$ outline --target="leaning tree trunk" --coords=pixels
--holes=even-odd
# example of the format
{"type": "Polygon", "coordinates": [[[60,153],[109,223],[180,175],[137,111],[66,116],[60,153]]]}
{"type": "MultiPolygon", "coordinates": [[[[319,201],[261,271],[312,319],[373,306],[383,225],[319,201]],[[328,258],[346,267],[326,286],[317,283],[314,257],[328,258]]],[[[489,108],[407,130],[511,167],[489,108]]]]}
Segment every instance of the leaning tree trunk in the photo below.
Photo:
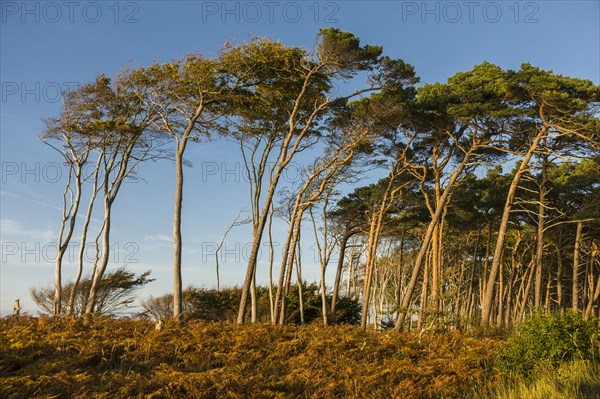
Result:
{"type": "MultiPolygon", "coordinates": [[[[286,271],[288,271],[288,276],[292,272],[287,270],[290,268],[290,251],[294,252],[295,244],[297,238],[296,223],[298,223],[298,215],[299,209],[297,201],[290,216],[290,222],[283,250],[283,252],[278,280],[277,289],[274,302],[274,323],[276,323],[279,318],[280,310],[288,295],[284,291],[284,281],[286,278],[286,271]]],[[[292,255],[292,261],[294,256],[292,255]]]]}
{"type": "Polygon", "coordinates": [[[103,184],[104,190],[104,218],[102,234],[102,256],[97,268],[93,273],[92,282],[86,305],[85,315],[92,315],[96,302],[100,284],[103,275],[108,265],[110,254],[111,209],[124,180],[131,171],[128,166],[136,140],[131,142],[123,149],[119,160],[117,161],[119,150],[112,155],[108,164],[104,161],[105,168],[103,184]],[[109,187],[109,179],[116,161],[117,162],[116,173],[109,187]]]}
{"type": "MultiPolygon", "coordinates": [[[[296,269],[298,292],[299,303],[300,319],[300,323],[305,324],[304,298],[303,293],[303,281],[301,271],[301,254],[300,241],[297,242],[298,248],[296,255],[296,269]]],[[[282,313],[285,318],[285,310],[286,309],[282,308],[283,312],[282,313]]]]}
{"type": "MultiPolygon", "coordinates": [[[[280,325],[284,325],[287,309],[287,300],[289,293],[289,287],[291,286],[292,274],[294,270],[294,265],[298,266],[297,257],[297,251],[299,250],[299,246],[301,223],[305,208],[298,209],[298,212],[294,224],[294,231],[290,243],[290,250],[288,255],[288,259],[283,266],[283,270],[285,274],[285,282],[282,288],[281,298],[280,302],[281,302],[278,316],[280,325]]],[[[299,291],[299,298],[301,307],[303,308],[302,286],[301,283],[298,287],[299,291]]],[[[301,314],[303,314],[303,309],[301,309],[301,314]]]]}
{"type": "Polygon", "coordinates": [[[492,259],[492,263],[487,283],[482,309],[482,314],[481,325],[485,327],[489,325],[492,308],[494,301],[494,290],[500,267],[501,256],[504,244],[512,207],[517,188],[520,182],[522,174],[525,172],[534,153],[537,149],[540,142],[547,131],[547,127],[543,127],[537,134],[529,148],[524,158],[516,172],[509,188],[498,233],[497,241],[492,259]]]}
{"type": "Polygon", "coordinates": [[[102,235],[102,246],[103,250],[98,269],[94,273],[86,306],[85,314],[90,315],[94,312],[95,308],[100,281],[108,264],[110,253],[110,236],[111,214],[111,203],[110,198],[105,197],[104,204],[104,221],[102,235]]]}
{"type": "MultiPolygon", "coordinates": [[[[296,153],[303,139],[308,131],[308,127],[312,122],[316,114],[315,110],[308,119],[307,125],[297,136],[294,142],[290,147],[295,131],[293,124],[294,118],[298,110],[299,103],[297,102],[290,116],[290,128],[285,138],[282,143],[275,170],[272,176],[260,216],[256,224],[256,228],[253,232],[253,241],[250,255],[248,261],[245,279],[243,284],[242,289],[236,324],[243,324],[245,319],[246,308],[248,300],[248,295],[251,288],[251,282],[256,270],[258,255],[262,238],[267,221],[269,210],[271,208],[278,184],[283,172],[296,153]]],[[[299,98],[303,98],[304,90],[299,94],[299,98]]]]}
{"type": "Polygon", "coordinates": [[[339,292],[344,261],[345,254],[348,241],[352,236],[349,234],[345,234],[342,238],[340,242],[339,258],[338,261],[332,296],[330,314],[335,320],[335,311],[339,296],[339,292]]]}
{"type": "Polygon", "coordinates": [[[93,187],[88,206],[85,220],[82,227],[78,257],[78,270],[70,293],[69,302],[69,313],[72,317],[75,313],[75,303],[79,286],[83,271],[85,248],[87,241],[87,237],[90,221],[91,223],[92,213],[97,195],[100,189],[98,186],[98,176],[99,176],[102,154],[99,154],[93,175],[93,187]]]}
{"type": "MultiPolygon", "coordinates": [[[[593,308],[595,303],[597,302],[599,297],[600,297],[600,276],[598,276],[598,278],[596,282],[596,286],[594,291],[592,294],[592,288],[594,288],[590,286],[590,298],[588,302],[584,316],[584,319],[587,320],[591,317],[593,308]]],[[[593,273],[593,258],[591,262],[591,268],[590,272],[593,273]]]]}
{"type": "Polygon", "coordinates": [[[369,312],[369,305],[371,294],[372,277],[374,272],[375,259],[377,248],[379,231],[381,227],[381,223],[382,215],[386,205],[386,199],[384,196],[381,206],[380,212],[373,216],[371,224],[368,242],[368,247],[367,258],[365,266],[365,274],[363,286],[363,296],[362,303],[361,322],[360,327],[364,332],[366,329],[369,312]]]}
{"type": "Polygon", "coordinates": [[[236,321],[237,324],[243,324],[245,319],[246,308],[249,294],[251,289],[252,281],[255,272],[260,245],[262,237],[267,221],[269,212],[278,183],[285,166],[280,165],[273,177],[273,180],[270,184],[262,211],[257,224],[257,227],[253,234],[253,242],[250,255],[248,262],[245,280],[242,289],[240,301],[240,304],[236,321]]]}
{"type": "Polygon", "coordinates": [[[470,153],[467,153],[458,167],[452,174],[444,191],[436,205],[436,209],[428,226],[420,248],[415,260],[412,271],[411,277],[408,284],[400,307],[395,325],[395,330],[401,330],[406,317],[418,279],[420,271],[422,267],[425,256],[430,246],[434,231],[442,216],[445,208],[452,192],[455,188],[455,184],[470,158],[470,153]]]}

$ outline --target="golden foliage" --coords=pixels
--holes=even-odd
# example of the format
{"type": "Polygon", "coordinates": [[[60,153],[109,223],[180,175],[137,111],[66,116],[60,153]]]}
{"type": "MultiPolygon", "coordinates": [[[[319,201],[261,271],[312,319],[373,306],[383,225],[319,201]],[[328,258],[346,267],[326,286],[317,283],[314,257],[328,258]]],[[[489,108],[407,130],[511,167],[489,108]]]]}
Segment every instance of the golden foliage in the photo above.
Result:
{"type": "Polygon", "coordinates": [[[0,397],[13,398],[45,397],[49,398],[317,398],[463,398],[471,396],[478,390],[491,388],[497,383],[492,367],[497,338],[453,333],[429,334],[363,333],[355,327],[345,326],[324,327],[317,324],[302,326],[272,326],[263,324],[246,326],[195,321],[178,324],[167,322],[163,331],[155,331],[153,323],[142,320],[99,318],[88,323],[66,318],[10,318],[0,319],[0,397]]]}

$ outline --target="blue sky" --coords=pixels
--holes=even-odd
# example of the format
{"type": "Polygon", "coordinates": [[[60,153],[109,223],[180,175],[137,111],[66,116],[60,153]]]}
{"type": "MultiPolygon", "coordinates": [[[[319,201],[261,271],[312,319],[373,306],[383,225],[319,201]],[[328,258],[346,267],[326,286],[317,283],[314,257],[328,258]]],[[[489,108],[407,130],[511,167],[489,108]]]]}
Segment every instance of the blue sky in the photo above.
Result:
{"type": "MultiPolygon", "coordinates": [[[[0,114],[0,155],[2,167],[0,206],[2,254],[0,270],[0,314],[11,312],[13,299],[20,298],[24,310],[36,313],[28,288],[53,281],[53,255],[61,208],[61,195],[66,174],[58,155],[39,140],[44,119],[60,113],[59,89],[90,81],[99,73],[114,75],[124,66],[135,66],[178,58],[193,51],[213,56],[226,40],[246,40],[250,35],[268,36],[290,45],[312,47],[319,27],[332,26],[355,33],[364,43],[383,44],[385,54],[412,64],[423,82],[445,81],[449,76],[487,60],[504,68],[518,68],[523,61],[570,76],[586,78],[600,84],[600,1],[300,1],[230,2],[216,1],[77,1],[73,2],[1,1],[0,54],[1,107],[0,114]]],[[[218,141],[190,146],[186,156],[194,166],[186,170],[183,235],[184,239],[183,283],[209,287],[215,284],[214,258],[207,254],[242,208],[247,208],[248,188],[243,178],[238,148],[229,142],[218,141]]],[[[156,280],[142,292],[143,296],[167,293],[171,286],[173,162],[163,161],[143,165],[139,171],[144,180],[128,183],[116,201],[113,227],[114,253],[110,268],[126,263],[135,271],[151,269],[156,280]]],[[[241,227],[230,233],[221,272],[222,284],[234,285],[242,283],[246,266],[244,259],[250,240],[249,229],[241,227]]],[[[305,280],[317,280],[318,273],[308,239],[305,245],[305,280]]],[[[259,265],[259,281],[266,281],[266,255],[259,265]]],[[[279,223],[275,229],[276,241],[282,241],[286,225],[279,223]]],[[[75,268],[67,261],[65,277],[70,279],[75,268]]],[[[294,180],[293,170],[287,179],[294,180]]]]}

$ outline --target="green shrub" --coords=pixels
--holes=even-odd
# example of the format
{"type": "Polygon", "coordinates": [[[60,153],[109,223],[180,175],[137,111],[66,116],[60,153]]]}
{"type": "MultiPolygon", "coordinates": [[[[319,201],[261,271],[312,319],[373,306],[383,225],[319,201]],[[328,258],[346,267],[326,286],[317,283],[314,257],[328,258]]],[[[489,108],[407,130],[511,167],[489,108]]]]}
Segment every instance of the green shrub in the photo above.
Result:
{"type": "MultiPolygon", "coordinates": [[[[224,321],[235,323],[241,296],[241,287],[230,287],[219,290],[202,288],[188,287],[183,292],[184,315],[186,320],[224,321]]],[[[320,322],[322,315],[322,300],[318,285],[314,283],[309,284],[303,283],[303,297],[304,321],[307,324],[313,322],[320,322]]],[[[337,303],[335,316],[329,318],[329,324],[359,324],[361,316],[361,305],[359,301],[350,298],[340,297],[337,303]]],[[[173,298],[171,293],[160,297],[151,297],[141,302],[145,314],[157,319],[167,319],[171,317],[173,310],[173,298]]],[[[295,283],[290,287],[287,298],[286,323],[295,324],[301,323],[298,287],[295,283]]],[[[270,303],[268,287],[257,286],[257,322],[270,322],[270,303]]],[[[251,310],[249,305],[245,316],[249,320],[251,310]]],[[[327,295],[328,308],[331,303],[331,295],[327,295]]]]}
{"type": "Polygon", "coordinates": [[[539,370],[545,368],[554,369],[565,361],[592,359],[598,348],[598,330],[594,321],[585,321],[579,313],[569,312],[562,314],[537,312],[532,316],[524,321],[502,346],[496,364],[501,371],[512,376],[532,377],[539,370]]]}
{"type": "MultiPolygon", "coordinates": [[[[315,283],[308,284],[304,282],[303,287],[303,297],[304,321],[306,324],[314,322],[321,322],[322,318],[322,298],[319,290],[319,286],[315,283]]],[[[328,321],[329,324],[344,324],[359,325],[361,317],[361,304],[358,300],[342,297],[338,301],[336,307],[336,314],[332,318],[331,314],[328,321]]],[[[301,323],[299,298],[298,291],[298,285],[293,285],[290,289],[288,296],[286,318],[286,323],[297,324],[301,323]]],[[[326,299],[328,308],[329,309],[331,302],[331,296],[327,295],[326,299]]]]}

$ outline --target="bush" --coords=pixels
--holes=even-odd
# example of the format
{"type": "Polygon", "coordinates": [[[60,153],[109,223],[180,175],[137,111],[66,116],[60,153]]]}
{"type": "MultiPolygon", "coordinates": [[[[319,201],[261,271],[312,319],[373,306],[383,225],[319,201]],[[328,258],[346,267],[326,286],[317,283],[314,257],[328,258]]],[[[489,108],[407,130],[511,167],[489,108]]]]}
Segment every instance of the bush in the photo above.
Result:
{"type": "Polygon", "coordinates": [[[514,376],[532,377],[543,368],[556,369],[562,362],[577,360],[588,360],[593,358],[599,347],[598,342],[599,334],[595,321],[585,321],[579,313],[569,312],[563,314],[538,312],[521,324],[515,334],[511,335],[501,348],[497,361],[498,368],[505,373],[514,376]]]}
{"type": "MultiPolygon", "coordinates": [[[[237,287],[225,288],[220,290],[189,287],[183,291],[183,301],[184,315],[187,320],[224,321],[235,323],[241,296],[241,289],[237,287]]],[[[318,285],[304,283],[303,288],[303,298],[304,320],[306,324],[321,320],[322,314],[321,296],[318,285]]],[[[361,306],[359,301],[341,297],[338,302],[335,316],[329,319],[329,324],[351,324],[356,325],[360,322],[361,312],[361,306]]],[[[145,314],[157,319],[169,319],[173,313],[173,298],[171,293],[160,297],[151,297],[141,302],[145,314]]],[[[297,285],[292,285],[289,290],[287,302],[286,323],[297,324],[301,323],[299,298],[297,285]]],[[[257,286],[257,322],[270,322],[270,303],[268,287],[257,286]]],[[[250,309],[248,305],[246,317],[250,319],[250,309]]],[[[328,305],[332,300],[328,294],[327,299],[328,305]]]]}
{"type": "MultiPolygon", "coordinates": [[[[96,296],[94,307],[95,314],[105,316],[118,314],[129,309],[135,301],[135,293],[154,280],[149,277],[151,273],[149,270],[139,275],[127,269],[125,265],[115,270],[107,273],[101,278],[96,296]]],[[[53,314],[54,310],[54,300],[55,290],[54,285],[39,287],[33,287],[30,291],[33,300],[44,313],[53,314]]],[[[84,314],[92,284],[92,277],[86,277],[80,281],[77,288],[71,315],[78,317],[84,314]]],[[[75,285],[73,281],[63,282],[61,294],[63,312],[68,313],[69,301],[75,285]]]]}

